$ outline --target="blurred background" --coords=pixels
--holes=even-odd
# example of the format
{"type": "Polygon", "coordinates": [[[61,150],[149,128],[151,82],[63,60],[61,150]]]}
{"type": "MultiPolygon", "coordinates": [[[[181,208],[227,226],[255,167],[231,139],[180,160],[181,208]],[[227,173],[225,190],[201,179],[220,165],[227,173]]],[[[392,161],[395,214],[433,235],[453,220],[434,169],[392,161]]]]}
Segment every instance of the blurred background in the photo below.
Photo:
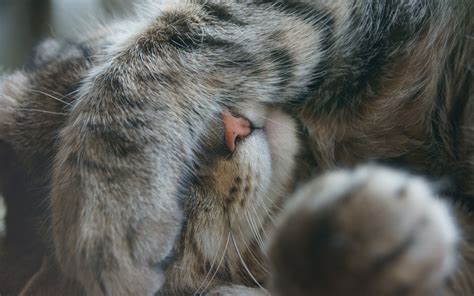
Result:
{"type": "Polygon", "coordinates": [[[92,21],[98,18],[102,19],[106,19],[112,16],[119,16],[127,12],[131,7],[134,1],[120,0],[0,0],[0,72],[12,70],[24,63],[27,58],[32,47],[45,37],[53,37],[63,39],[74,39],[75,35],[85,27],[92,21]]]}

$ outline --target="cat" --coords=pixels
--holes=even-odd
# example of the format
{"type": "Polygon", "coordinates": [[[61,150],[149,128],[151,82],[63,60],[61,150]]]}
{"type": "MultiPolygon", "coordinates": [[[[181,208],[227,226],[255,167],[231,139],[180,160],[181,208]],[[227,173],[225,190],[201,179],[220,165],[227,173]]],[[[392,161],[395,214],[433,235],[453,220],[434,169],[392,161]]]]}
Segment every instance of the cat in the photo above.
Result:
{"type": "Polygon", "coordinates": [[[184,1],[152,2],[129,19],[115,22],[73,42],[45,41],[34,52],[28,66],[3,78],[0,88],[0,154],[9,164],[2,167],[0,188],[7,203],[7,240],[34,242],[44,261],[23,287],[20,295],[270,295],[471,295],[474,291],[474,260],[470,210],[473,191],[473,85],[472,74],[474,18],[472,1],[384,0],[348,0],[326,1],[284,0],[184,1]],[[438,191],[432,181],[448,177],[449,185],[438,191]]]}

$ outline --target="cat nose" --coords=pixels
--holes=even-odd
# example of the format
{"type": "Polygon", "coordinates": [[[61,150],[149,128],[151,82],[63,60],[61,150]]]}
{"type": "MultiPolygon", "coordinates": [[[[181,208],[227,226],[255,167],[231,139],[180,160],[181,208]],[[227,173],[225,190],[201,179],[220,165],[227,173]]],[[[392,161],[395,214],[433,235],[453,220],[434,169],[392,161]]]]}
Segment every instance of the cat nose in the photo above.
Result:
{"type": "Polygon", "coordinates": [[[250,121],[244,118],[235,116],[226,108],[222,113],[222,117],[224,125],[224,137],[227,148],[232,152],[235,150],[236,144],[236,140],[243,139],[248,136],[252,133],[253,129],[252,125],[250,121]]]}

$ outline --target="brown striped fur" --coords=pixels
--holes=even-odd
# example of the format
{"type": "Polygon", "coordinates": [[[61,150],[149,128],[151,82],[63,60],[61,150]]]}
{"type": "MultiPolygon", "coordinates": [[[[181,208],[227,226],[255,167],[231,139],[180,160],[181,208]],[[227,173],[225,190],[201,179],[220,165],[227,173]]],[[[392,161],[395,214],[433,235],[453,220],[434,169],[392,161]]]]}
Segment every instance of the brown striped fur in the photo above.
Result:
{"type": "Polygon", "coordinates": [[[7,241],[37,245],[44,259],[41,267],[24,286],[22,295],[48,295],[52,293],[99,295],[267,295],[471,295],[474,291],[474,247],[471,211],[474,186],[473,113],[474,6],[470,0],[389,0],[377,1],[241,0],[229,1],[151,1],[132,18],[115,22],[69,44],[50,40],[38,47],[27,67],[3,78],[0,85],[0,154],[16,169],[1,174],[0,189],[8,202],[7,241]],[[228,108],[235,114],[249,119],[255,129],[231,154],[224,145],[221,112],[228,108]],[[447,180],[441,191],[417,174],[433,180],[447,180]],[[372,161],[383,165],[357,165],[372,161]]]}

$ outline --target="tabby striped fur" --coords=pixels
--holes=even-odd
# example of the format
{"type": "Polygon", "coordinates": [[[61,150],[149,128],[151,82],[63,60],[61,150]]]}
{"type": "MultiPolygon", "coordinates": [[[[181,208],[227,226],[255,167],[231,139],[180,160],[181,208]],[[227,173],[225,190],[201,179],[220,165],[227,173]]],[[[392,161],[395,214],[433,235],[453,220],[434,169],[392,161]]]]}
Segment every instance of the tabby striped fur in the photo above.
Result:
{"type": "MultiPolygon", "coordinates": [[[[474,263],[469,206],[474,190],[474,141],[472,137],[474,4],[468,0],[367,0],[306,0],[169,1],[147,4],[135,17],[108,25],[90,37],[64,44],[50,40],[38,49],[27,68],[3,79],[0,96],[0,140],[12,148],[31,187],[47,189],[8,194],[9,183],[2,188],[10,208],[22,198],[33,202],[30,215],[46,220],[38,235],[46,251],[44,267],[29,281],[22,295],[30,295],[44,287],[44,274],[59,273],[68,278],[57,286],[66,294],[111,295],[150,295],[157,293],[176,295],[199,293],[238,295],[265,294],[264,286],[276,295],[347,295],[348,291],[362,295],[431,295],[435,290],[444,295],[471,295],[474,291],[474,263]],[[385,247],[372,239],[363,240],[368,261],[355,263],[320,242],[321,254],[329,254],[327,262],[303,248],[323,229],[335,229],[351,238],[355,228],[370,231],[364,217],[373,205],[424,234],[416,235],[384,257],[374,274],[371,258],[385,247]],[[442,192],[463,204],[453,207],[439,200],[422,179],[374,166],[335,172],[310,183],[291,203],[295,185],[305,184],[316,175],[341,166],[351,167],[369,160],[404,168],[431,178],[449,177],[452,185],[442,192]],[[231,156],[223,146],[221,114],[225,107],[250,120],[258,128],[231,156]],[[362,278],[352,282],[353,263],[362,278]],[[342,218],[343,213],[355,213],[351,224],[342,218]],[[404,260],[423,249],[429,255],[404,260]],[[325,205],[315,202],[326,195],[333,198],[325,205]],[[423,274],[412,267],[413,261],[423,268],[423,274]],[[342,265],[345,272],[332,276],[342,265]],[[397,196],[408,196],[399,205],[397,196]],[[315,264],[298,266],[306,260],[315,264]],[[273,217],[279,217],[275,229],[273,217]]],[[[374,221],[396,245],[404,236],[403,227],[376,216],[374,221]]],[[[15,222],[8,222],[9,235],[15,232],[15,222]]],[[[351,246],[347,258],[358,258],[351,246]]]]}

